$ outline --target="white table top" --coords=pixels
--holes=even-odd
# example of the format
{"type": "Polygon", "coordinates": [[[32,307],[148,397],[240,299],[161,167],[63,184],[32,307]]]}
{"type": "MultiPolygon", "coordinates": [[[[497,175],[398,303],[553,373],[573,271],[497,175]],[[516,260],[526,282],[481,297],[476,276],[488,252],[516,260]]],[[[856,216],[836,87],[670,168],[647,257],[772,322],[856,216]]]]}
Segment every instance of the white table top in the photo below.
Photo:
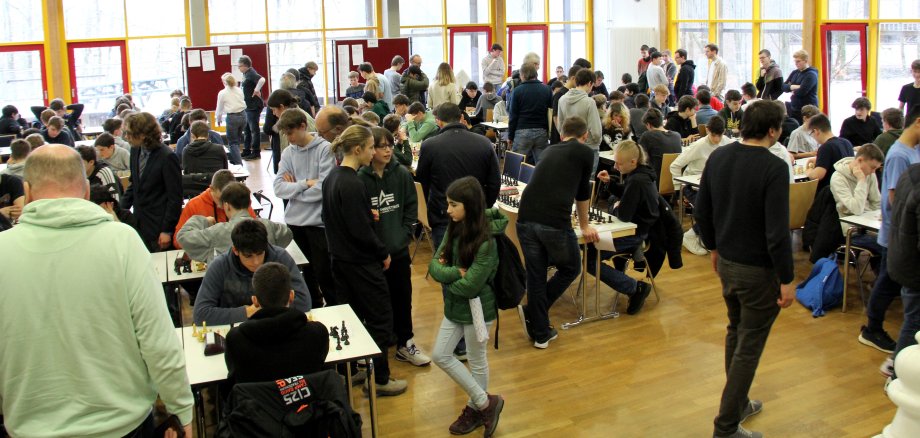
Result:
{"type": "MultiPolygon", "coordinates": [[[[635,223],[621,221],[617,218],[604,212],[603,214],[604,218],[610,217],[613,222],[609,223],[596,223],[592,221],[590,225],[595,228],[599,234],[604,233],[622,233],[626,231],[634,230],[638,227],[635,223]]],[[[516,215],[518,212],[518,208],[498,201],[493,205],[501,210],[509,212],[516,215]]],[[[526,184],[518,182],[518,195],[513,196],[519,199],[526,187],[526,184]]],[[[580,227],[574,225],[573,229],[577,238],[581,239],[582,235],[580,227]]],[[[573,214],[577,207],[573,204],[572,208],[573,214]]]]}
{"type": "Polygon", "coordinates": [[[614,154],[612,150],[610,151],[605,151],[599,152],[599,158],[606,161],[613,162],[614,162],[614,154]]]}
{"type": "Polygon", "coordinates": [[[680,176],[674,177],[674,180],[681,184],[685,184],[692,187],[699,187],[701,179],[701,174],[696,175],[680,176]]]}
{"type": "MultiPolygon", "coordinates": [[[[350,306],[348,304],[315,309],[306,314],[315,321],[321,322],[329,329],[337,325],[341,331],[341,325],[344,320],[349,336],[349,345],[342,345],[342,350],[336,350],[336,340],[330,336],[329,340],[330,344],[325,364],[333,364],[378,356],[381,352],[350,306]]],[[[191,385],[198,385],[226,380],[228,374],[224,353],[205,357],[204,352],[205,344],[192,337],[192,327],[175,328],[177,335],[183,342],[188,379],[191,385]]],[[[225,336],[231,326],[225,326],[208,327],[209,330],[218,331],[225,336]]]]}
{"type": "Polygon", "coordinates": [[[11,155],[11,147],[0,147],[0,155],[4,156],[8,156],[11,155]]]}
{"type": "Polygon", "coordinates": [[[881,210],[872,210],[871,211],[867,211],[860,215],[847,216],[839,219],[841,222],[865,228],[869,230],[877,232],[880,228],[882,220],[881,219],[881,210]]]}
{"type": "Polygon", "coordinates": [[[230,164],[229,169],[233,174],[236,179],[247,179],[250,175],[249,171],[244,167],[246,166],[240,165],[230,164]]]}
{"type": "MultiPolygon", "coordinates": [[[[166,252],[154,253],[155,254],[162,254],[165,259],[167,274],[167,278],[164,282],[180,283],[202,278],[205,276],[207,267],[201,270],[197,270],[197,262],[192,261],[192,273],[186,273],[184,272],[178,275],[174,272],[174,261],[183,254],[184,250],[171,250],[166,252]]],[[[285,249],[291,256],[297,266],[303,266],[309,264],[308,259],[293,240],[285,249]]]]}
{"type": "Polygon", "coordinates": [[[75,147],[82,146],[94,146],[95,144],[95,140],[77,140],[79,141],[75,141],[75,147]]]}
{"type": "Polygon", "coordinates": [[[508,129],[509,127],[508,123],[506,122],[483,122],[482,125],[491,128],[495,129],[500,130],[508,129]]]}
{"type": "Polygon", "coordinates": [[[151,263],[156,273],[157,277],[160,282],[164,284],[168,282],[168,274],[170,267],[167,257],[167,252],[159,252],[155,253],[151,253],[151,263]]]}

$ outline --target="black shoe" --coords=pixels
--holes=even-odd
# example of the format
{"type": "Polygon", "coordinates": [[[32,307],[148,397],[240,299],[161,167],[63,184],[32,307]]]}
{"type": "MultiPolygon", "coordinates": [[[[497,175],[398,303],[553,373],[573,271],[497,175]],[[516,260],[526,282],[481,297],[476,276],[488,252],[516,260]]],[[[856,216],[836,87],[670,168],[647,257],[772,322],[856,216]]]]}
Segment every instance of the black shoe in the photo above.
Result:
{"type": "Polygon", "coordinates": [[[891,354],[898,344],[883,330],[879,331],[870,331],[867,326],[862,326],[858,341],[863,344],[877,349],[883,352],[891,354]]]}
{"type": "Polygon", "coordinates": [[[634,315],[639,313],[651,291],[651,286],[649,283],[642,281],[638,281],[635,292],[630,297],[626,312],[629,315],[634,315]]]}
{"type": "Polygon", "coordinates": [[[540,349],[544,349],[548,348],[550,342],[558,338],[558,332],[552,327],[550,327],[548,337],[544,340],[538,340],[534,337],[534,347],[540,349]]]}
{"type": "Polygon", "coordinates": [[[257,160],[261,158],[261,155],[258,153],[255,153],[245,156],[242,157],[243,159],[248,161],[257,160]]]}

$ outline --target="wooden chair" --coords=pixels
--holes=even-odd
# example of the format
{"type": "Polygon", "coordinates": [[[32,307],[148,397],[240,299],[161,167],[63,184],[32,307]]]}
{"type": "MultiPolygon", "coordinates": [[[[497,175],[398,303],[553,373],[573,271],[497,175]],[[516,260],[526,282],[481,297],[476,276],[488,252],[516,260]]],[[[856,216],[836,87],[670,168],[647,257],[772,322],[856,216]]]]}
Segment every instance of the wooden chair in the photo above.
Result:
{"type": "Polygon", "coordinates": [[[525,155],[510,151],[505,151],[504,164],[502,174],[511,177],[515,179],[519,179],[521,164],[523,164],[525,160],[525,155]]]}
{"type": "Polygon", "coordinates": [[[516,230],[516,224],[518,216],[518,211],[513,211],[503,204],[498,203],[498,207],[502,214],[504,214],[508,220],[508,223],[505,229],[505,234],[517,249],[518,253],[521,258],[522,263],[524,263],[524,258],[523,253],[516,230]]]}
{"type": "Polygon", "coordinates": [[[493,109],[491,108],[485,110],[485,117],[484,121],[487,122],[492,122],[493,120],[493,109]]]}
{"type": "Polygon", "coordinates": [[[519,181],[520,181],[526,184],[530,182],[536,166],[526,163],[522,163],[520,167],[519,181]]]}
{"type": "MultiPolygon", "coordinates": [[[[638,248],[631,254],[615,254],[610,260],[615,265],[615,261],[619,259],[623,261],[623,272],[627,271],[631,268],[635,271],[641,273],[644,277],[650,283],[652,291],[656,298],[656,302],[660,303],[660,299],[655,282],[654,276],[651,272],[646,259],[645,254],[649,251],[651,246],[649,242],[644,242],[642,246],[638,248]],[[644,267],[637,267],[635,262],[643,262],[644,267]]],[[[620,295],[617,291],[613,291],[616,292],[614,308],[615,308],[620,295]]]]}
{"type": "Polygon", "coordinates": [[[261,211],[256,213],[259,214],[267,207],[268,209],[268,215],[267,219],[271,219],[273,211],[273,203],[269,197],[263,193],[263,190],[259,190],[251,193],[252,195],[261,207],[261,211]]]}
{"type": "Polygon", "coordinates": [[[410,258],[411,261],[413,261],[421,242],[420,243],[422,236],[428,241],[433,253],[438,249],[434,247],[431,237],[431,227],[430,227],[427,215],[427,203],[421,183],[414,182],[417,196],[417,209],[418,221],[416,225],[422,227],[421,234],[415,237],[415,247],[410,258]]]}
{"type": "Polygon", "coordinates": [[[789,226],[790,230],[795,230],[803,228],[809,210],[813,202],[818,184],[818,180],[812,180],[804,182],[789,184],[789,226]]]}
{"type": "Polygon", "coordinates": [[[679,154],[677,153],[665,153],[662,157],[662,162],[659,174],[659,195],[666,196],[675,193],[675,189],[672,174],[670,170],[670,166],[679,154]]]}

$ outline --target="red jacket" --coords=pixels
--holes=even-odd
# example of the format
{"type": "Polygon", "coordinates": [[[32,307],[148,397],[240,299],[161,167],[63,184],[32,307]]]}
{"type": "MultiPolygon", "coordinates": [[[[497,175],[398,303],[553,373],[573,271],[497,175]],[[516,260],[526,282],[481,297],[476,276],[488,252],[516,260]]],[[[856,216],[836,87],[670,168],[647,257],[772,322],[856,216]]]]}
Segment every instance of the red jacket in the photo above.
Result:
{"type": "MultiPolygon", "coordinates": [[[[206,189],[200,194],[188,202],[183,209],[175,230],[173,234],[173,244],[175,248],[181,249],[181,245],[177,241],[176,237],[179,231],[192,216],[199,215],[207,217],[214,217],[217,222],[225,222],[228,220],[223,209],[216,205],[211,195],[210,189],[206,189]]],[[[251,217],[255,218],[258,216],[250,206],[249,213],[251,217]]]]}

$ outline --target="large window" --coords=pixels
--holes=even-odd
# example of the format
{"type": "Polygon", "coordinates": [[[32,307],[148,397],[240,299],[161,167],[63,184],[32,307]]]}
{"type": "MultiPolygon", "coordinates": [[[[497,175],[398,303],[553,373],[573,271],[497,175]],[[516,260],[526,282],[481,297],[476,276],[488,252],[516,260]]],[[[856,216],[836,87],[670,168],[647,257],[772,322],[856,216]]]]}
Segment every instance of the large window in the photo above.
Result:
{"type": "Polygon", "coordinates": [[[875,111],[880,111],[892,107],[899,107],[898,97],[901,89],[905,84],[914,82],[911,73],[911,63],[915,60],[920,58],[920,23],[882,23],[880,27],[880,39],[878,61],[878,68],[875,111]]]}
{"type": "Polygon", "coordinates": [[[510,38],[506,51],[514,58],[507,61],[515,69],[519,67],[525,55],[530,52],[535,52],[543,57],[545,48],[545,59],[541,59],[540,69],[537,77],[544,81],[554,70],[556,66],[563,66],[566,70],[579,57],[589,57],[585,0],[506,0],[505,14],[510,38]],[[544,47],[546,39],[549,47],[544,47]]]}
{"type": "Polygon", "coordinates": [[[375,36],[375,0],[208,0],[208,12],[211,44],[243,42],[270,42],[270,77],[272,89],[277,89],[281,75],[290,68],[300,69],[309,61],[317,62],[319,69],[312,81],[322,104],[328,96],[333,96],[332,88],[334,84],[326,79],[332,76],[332,40],[338,38],[366,38],[375,36]]]}
{"type": "Polygon", "coordinates": [[[28,108],[45,104],[45,92],[47,86],[44,80],[44,51],[42,44],[44,32],[41,1],[26,1],[0,0],[0,41],[17,44],[0,46],[0,102],[16,106],[22,116],[30,120],[34,118],[28,108]]]}

